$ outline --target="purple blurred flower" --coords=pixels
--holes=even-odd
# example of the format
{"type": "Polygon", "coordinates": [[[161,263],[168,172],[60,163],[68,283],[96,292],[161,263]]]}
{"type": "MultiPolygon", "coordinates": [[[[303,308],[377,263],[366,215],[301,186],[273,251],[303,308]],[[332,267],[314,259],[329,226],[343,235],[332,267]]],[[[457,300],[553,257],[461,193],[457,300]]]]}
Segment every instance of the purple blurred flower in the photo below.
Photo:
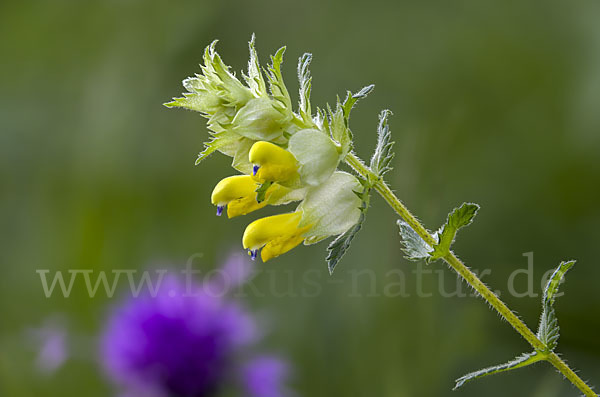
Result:
{"type": "MultiPolygon", "coordinates": [[[[170,274],[163,281],[155,297],[148,295],[131,298],[113,312],[101,339],[101,353],[103,365],[107,373],[121,388],[127,397],[197,397],[214,396],[223,389],[229,390],[230,385],[251,386],[246,380],[252,361],[247,363],[242,359],[258,340],[258,330],[253,318],[236,303],[227,297],[210,292],[211,282],[195,286],[190,290],[188,282],[170,274]]],[[[251,376],[258,380],[252,382],[252,388],[258,390],[257,381],[269,384],[268,390],[275,390],[277,383],[284,380],[282,374],[259,362],[251,376]]],[[[251,395],[255,397],[280,397],[284,394],[259,394],[244,389],[242,395],[251,395]]]]}
{"type": "Polygon", "coordinates": [[[219,276],[212,280],[210,284],[215,284],[223,287],[224,290],[230,290],[243,284],[251,278],[254,271],[254,262],[250,261],[248,255],[237,252],[233,252],[226,260],[219,270],[219,276]]]}
{"type": "Polygon", "coordinates": [[[253,397],[278,397],[289,394],[284,388],[285,382],[289,375],[289,368],[286,362],[276,357],[268,356],[261,356],[250,361],[245,367],[243,371],[243,380],[245,388],[248,394],[253,397]]]}
{"type": "Polygon", "coordinates": [[[68,357],[67,332],[63,318],[53,317],[46,319],[41,327],[28,330],[27,334],[33,345],[37,349],[36,365],[37,369],[48,376],[58,370],[66,361],[68,357]]]}

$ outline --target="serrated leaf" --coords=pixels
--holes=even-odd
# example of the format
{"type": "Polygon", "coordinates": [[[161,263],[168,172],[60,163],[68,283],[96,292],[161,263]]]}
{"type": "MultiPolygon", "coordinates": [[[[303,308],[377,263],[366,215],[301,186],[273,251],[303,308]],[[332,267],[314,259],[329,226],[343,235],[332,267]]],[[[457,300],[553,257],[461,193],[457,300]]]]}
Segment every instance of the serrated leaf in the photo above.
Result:
{"type": "Polygon", "coordinates": [[[394,156],[392,149],[394,143],[391,139],[391,134],[388,123],[388,119],[392,114],[392,112],[388,110],[384,110],[379,114],[378,133],[378,137],[376,149],[370,163],[371,171],[375,173],[380,178],[384,176],[384,174],[391,170],[390,163],[394,156]]]}
{"type": "Polygon", "coordinates": [[[280,101],[285,109],[290,109],[292,108],[290,96],[284,82],[281,70],[281,66],[286,47],[282,47],[275,53],[277,54],[271,56],[271,63],[267,70],[267,75],[271,93],[274,99],[280,101]]]}
{"type": "Polygon", "coordinates": [[[432,249],[430,245],[425,242],[414,230],[409,224],[402,220],[398,220],[397,223],[400,230],[400,234],[402,238],[403,250],[406,254],[405,258],[413,261],[424,260],[429,260],[432,249]]]}
{"type": "Polygon", "coordinates": [[[207,90],[213,92],[223,100],[231,105],[242,106],[253,97],[250,89],[244,86],[237,78],[234,73],[230,72],[230,67],[224,63],[222,59],[215,49],[218,40],[214,40],[205,50],[204,55],[204,65],[200,65],[204,76],[196,76],[203,81],[206,86],[207,90]]]}
{"type": "Polygon", "coordinates": [[[543,308],[537,335],[540,340],[546,347],[546,352],[553,352],[558,343],[559,333],[560,330],[554,308],[554,304],[560,283],[563,279],[567,271],[576,263],[573,259],[572,261],[563,262],[559,265],[550,278],[545,288],[542,302],[543,308]]]}
{"type": "Polygon", "coordinates": [[[375,86],[372,84],[362,88],[361,90],[354,94],[349,91],[348,90],[347,95],[342,105],[343,113],[347,123],[352,109],[358,100],[365,98],[372,92],[375,86]]]}
{"type": "Polygon", "coordinates": [[[321,123],[324,130],[329,132],[332,139],[340,145],[341,149],[341,158],[344,158],[352,149],[352,134],[349,128],[349,121],[350,111],[358,100],[366,97],[373,89],[374,84],[361,89],[358,93],[352,94],[349,90],[343,103],[337,98],[335,110],[334,112],[328,104],[326,111],[317,110],[317,124],[321,123]]]}
{"type": "Polygon", "coordinates": [[[338,236],[335,240],[331,242],[327,248],[328,254],[326,260],[328,264],[329,273],[332,274],[336,266],[349,248],[354,237],[362,227],[365,217],[365,211],[363,210],[360,215],[358,222],[350,229],[344,233],[338,236]]]}
{"type": "Polygon", "coordinates": [[[206,118],[211,118],[222,114],[232,112],[241,107],[249,100],[253,98],[252,90],[240,82],[230,70],[229,66],[225,64],[215,49],[217,41],[213,41],[204,51],[203,60],[203,65],[200,65],[202,73],[183,79],[183,85],[187,92],[180,98],[176,98],[164,105],[168,107],[179,107],[196,111],[206,118]]]}
{"type": "Polygon", "coordinates": [[[199,153],[197,158],[195,162],[195,165],[197,165],[209,156],[215,151],[219,149],[220,145],[218,139],[213,139],[213,140],[203,143],[205,147],[203,151],[199,153]]]}
{"type": "Polygon", "coordinates": [[[362,179],[358,178],[359,182],[364,186],[363,191],[360,193],[354,190],[353,191],[361,200],[360,210],[360,215],[356,224],[344,233],[338,236],[335,240],[331,242],[327,248],[328,254],[326,260],[327,261],[330,274],[332,274],[336,266],[349,248],[354,237],[362,227],[369,205],[370,193],[370,188],[365,185],[362,179]]]}
{"type": "Polygon", "coordinates": [[[337,142],[343,145],[347,141],[348,137],[348,130],[346,126],[343,111],[341,108],[341,105],[338,98],[337,106],[335,111],[332,110],[329,104],[327,104],[327,111],[326,124],[330,132],[331,137],[337,142]]]}
{"type": "Polygon", "coordinates": [[[235,144],[240,138],[236,135],[228,131],[224,131],[217,133],[211,135],[212,139],[209,141],[204,143],[205,149],[199,153],[198,157],[196,160],[195,165],[197,165],[211,154],[218,150],[226,153],[228,147],[235,144]]]}
{"type": "Polygon", "coordinates": [[[454,241],[457,231],[461,228],[470,225],[480,207],[476,204],[472,203],[464,203],[459,207],[454,209],[449,215],[446,222],[438,232],[438,244],[435,245],[431,254],[431,259],[435,260],[443,257],[449,254],[451,245],[454,241]]]}
{"type": "Polygon", "coordinates": [[[267,181],[263,183],[254,191],[258,194],[256,196],[256,200],[259,204],[265,200],[266,193],[269,188],[273,183],[274,182],[268,181],[267,181]]]}
{"type": "Polygon", "coordinates": [[[298,67],[299,91],[300,102],[299,105],[299,111],[301,116],[305,123],[312,124],[311,108],[310,99],[312,77],[310,74],[309,68],[312,58],[312,54],[306,53],[301,57],[299,58],[298,67]]]}
{"type": "Polygon", "coordinates": [[[244,75],[245,80],[255,96],[263,96],[267,94],[265,81],[261,70],[255,46],[255,36],[253,33],[251,39],[249,43],[249,47],[250,57],[248,65],[248,76],[244,75]]]}
{"type": "Polygon", "coordinates": [[[328,132],[330,136],[339,148],[341,148],[340,153],[341,158],[343,158],[349,153],[352,148],[352,136],[350,130],[347,128],[340,102],[338,98],[336,110],[334,112],[328,104],[327,106],[326,115],[322,122],[323,130],[328,132]]]}
{"type": "Polygon", "coordinates": [[[520,368],[533,364],[544,359],[544,357],[536,352],[526,353],[507,363],[502,364],[490,367],[470,373],[456,380],[456,384],[453,390],[455,390],[459,388],[469,381],[486,376],[520,368]]]}

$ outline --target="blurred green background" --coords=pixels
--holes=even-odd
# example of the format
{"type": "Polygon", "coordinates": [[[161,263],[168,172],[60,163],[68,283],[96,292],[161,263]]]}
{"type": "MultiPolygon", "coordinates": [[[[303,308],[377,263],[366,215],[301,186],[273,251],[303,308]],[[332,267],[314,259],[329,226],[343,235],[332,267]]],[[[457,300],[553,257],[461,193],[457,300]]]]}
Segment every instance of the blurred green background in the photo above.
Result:
{"type": "MultiPolygon", "coordinates": [[[[313,104],[320,106],[372,82],[377,89],[354,110],[352,121],[358,155],[368,158],[374,146],[378,111],[391,108],[396,157],[388,180],[407,205],[432,229],[443,223],[447,212],[463,201],[475,201],[483,207],[474,224],[461,233],[454,249],[473,269],[492,269],[484,278],[531,327],[536,327],[540,309],[540,298],[510,296],[507,281],[512,271],[527,266],[526,252],[534,252],[534,286],[539,293],[542,275],[564,259],[577,259],[557,306],[562,333],[559,349],[584,378],[600,387],[600,301],[596,295],[600,269],[597,254],[600,218],[600,4],[596,1],[315,1],[71,1],[7,1],[0,3],[0,176],[0,218],[2,222],[0,296],[0,396],[103,396],[115,394],[94,360],[95,339],[114,300],[88,297],[79,283],[71,298],[45,298],[36,270],[144,268],[159,264],[183,265],[194,252],[204,254],[196,264],[204,270],[218,265],[232,248],[241,250],[242,228],[259,214],[229,220],[216,217],[208,199],[215,182],[232,173],[228,158],[215,154],[198,168],[193,165],[207,135],[204,120],[197,113],[165,109],[161,104],[183,91],[180,80],[198,71],[203,48],[218,37],[218,51],[237,73],[247,66],[247,42],[254,31],[262,64],[280,45],[288,45],[284,70],[290,91],[296,92],[296,60],[304,51],[313,52],[313,104]],[[33,367],[35,348],[22,334],[54,314],[66,316],[75,355],[53,376],[39,376],[33,367]]],[[[326,243],[302,248],[259,267],[253,286],[244,299],[253,310],[270,314],[267,348],[288,355],[295,368],[294,388],[303,396],[574,396],[578,393],[546,364],[471,383],[452,393],[453,380],[468,371],[507,360],[529,349],[526,343],[478,298],[444,298],[439,292],[441,263],[430,264],[433,274],[422,274],[422,289],[432,297],[417,297],[416,264],[403,260],[393,212],[375,196],[363,229],[332,278],[324,263],[326,243]],[[384,294],[398,268],[405,274],[407,297],[391,297],[384,294]]],[[[451,291],[457,277],[445,269],[444,286],[451,291]]],[[[518,292],[528,288],[524,275],[515,279],[518,292]]]]}

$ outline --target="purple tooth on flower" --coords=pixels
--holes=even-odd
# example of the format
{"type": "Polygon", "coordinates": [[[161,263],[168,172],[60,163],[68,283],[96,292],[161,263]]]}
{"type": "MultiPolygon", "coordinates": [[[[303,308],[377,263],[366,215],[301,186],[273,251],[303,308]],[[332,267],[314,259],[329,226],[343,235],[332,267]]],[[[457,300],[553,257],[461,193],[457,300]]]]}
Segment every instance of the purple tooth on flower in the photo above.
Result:
{"type": "Polygon", "coordinates": [[[220,205],[217,206],[217,210],[216,214],[217,216],[221,216],[223,212],[224,208],[224,206],[220,205]]]}
{"type": "Polygon", "coordinates": [[[258,252],[258,250],[256,249],[254,250],[250,250],[250,253],[249,251],[252,260],[256,260],[258,252]]]}
{"type": "Polygon", "coordinates": [[[253,168],[252,173],[253,171],[253,176],[257,176],[256,175],[260,167],[259,165],[254,165],[253,168]]]}

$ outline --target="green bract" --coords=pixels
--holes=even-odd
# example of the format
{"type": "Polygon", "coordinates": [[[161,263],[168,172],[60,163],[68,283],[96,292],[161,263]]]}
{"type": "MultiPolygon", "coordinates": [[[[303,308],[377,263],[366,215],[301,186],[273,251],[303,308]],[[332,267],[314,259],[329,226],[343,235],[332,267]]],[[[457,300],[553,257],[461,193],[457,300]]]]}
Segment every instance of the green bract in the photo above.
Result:
{"type": "Polygon", "coordinates": [[[360,208],[362,201],[355,192],[361,191],[362,187],[357,178],[346,172],[336,171],[329,179],[319,186],[309,189],[304,200],[297,208],[304,213],[299,226],[312,225],[311,229],[306,234],[305,244],[313,244],[330,236],[344,233],[358,222],[361,212],[360,208]]]}
{"type": "Polygon", "coordinates": [[[288,149],[295,157],[299,164],[299,172],[302,182],[308,185],[317,186],[326,181],[330,177],[337,167],[340,159],[340,156],[333,141],[321,131],[314,129],[305,129],[299,131],[289,139],[288,149]]]}
{"type": "Polygon", "coordinates": [[[262,97],[250,100],[236,114],[229,127],[234,132],[244,137],[257,141],[261,140],[266,141],[279,141],[286,129],[291,130],[292,125],[288,125],[291,120],[275,108],[276,102],[270,98],[262,97]]]}

